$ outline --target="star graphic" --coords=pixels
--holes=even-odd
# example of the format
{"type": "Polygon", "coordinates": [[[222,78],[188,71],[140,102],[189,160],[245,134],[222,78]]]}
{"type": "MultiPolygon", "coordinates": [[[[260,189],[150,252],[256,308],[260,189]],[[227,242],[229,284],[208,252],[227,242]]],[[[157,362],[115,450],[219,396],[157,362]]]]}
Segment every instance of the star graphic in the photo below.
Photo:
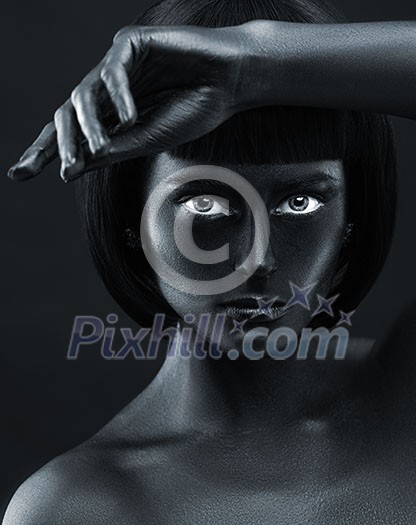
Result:
{"type": "Polygon", "coordinates": [[[338,322],[337,321],[337,326],[343,323],[345,323],[350,326],[352,325],[351,320],[352,315],[355,313],[355,310],[352,311],[348,313],[346,313],[341,310],[340,309],[340,314],[341,316],[338,322]]]}
{"type": "Polygon", "coordinates": [[[258,309],[256,313],[251,316],[251,318],[253,318],[257,316],[263,314],[272,317],[272,313],[270,309],[273,304],[275,300],[276,299],[273,299],[269,301],[264,301],[261,299],[257,299],[258,305],[258,309]]]}
{"type": "Polygon", "coordinates": [[[310,311],[310,307],[308,297],[307,297],[311,290],[315,287],[316,283],[307,286],[303,288],[299,287],[290,281],[290,285],[292,293],[292,297],[288,301],[285,306],[287,308],[292,306],[298,304],[304,307],[310,311]]]}
{"type": "Polygon", "coordinates": [[[326,313],[332,317],[333,317],[334,313],[333,312],[332,305],[336,300],[339,296],[341,294],[338,294],[328,299],[325,298],[318,294],[317,295],[319,305],[312,315],[314,316],[317,315],[321,313],[326,313]]]}
{"type": "Polygon", "coordinates": [[[240,322],[234,319],[233,320],[233,325],[234,323],[233,329],[228,333],[231,334],[237,332],[244,334],[243,325],[246,323],[247,319],[244,320],[240,322]]]}
{"type": "Polygon", "coordinates": [[[278,297],[276,297],[271,300],[267,301],[265,301],[261,299],[257,299],[258,304],[258,308],[255,313],[251,316],[251,319],[263,314],[268,316],[273,319],[273,314],[271,310],[272,305],[273,305],[277,298],[278,297]]]}

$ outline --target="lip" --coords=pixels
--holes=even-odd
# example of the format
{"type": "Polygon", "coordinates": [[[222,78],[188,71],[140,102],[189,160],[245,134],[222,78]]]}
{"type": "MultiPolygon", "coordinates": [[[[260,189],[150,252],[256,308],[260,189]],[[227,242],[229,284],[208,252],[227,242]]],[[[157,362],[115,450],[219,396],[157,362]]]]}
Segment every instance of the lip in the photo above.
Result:
{"type": "Polygon", "coordinates": [[[223,304],[226,315],[238,321],[242,321],[244,320],[249,323],[271,322],[282,317],[286,314],[287,310],[285,303],[273,298],[259,297],[247,297],[235,299],[231,302],[223,304]],[[260,313],[258,301],[260,300],[266,303],[272,302],[268,313],[260,313]]]}

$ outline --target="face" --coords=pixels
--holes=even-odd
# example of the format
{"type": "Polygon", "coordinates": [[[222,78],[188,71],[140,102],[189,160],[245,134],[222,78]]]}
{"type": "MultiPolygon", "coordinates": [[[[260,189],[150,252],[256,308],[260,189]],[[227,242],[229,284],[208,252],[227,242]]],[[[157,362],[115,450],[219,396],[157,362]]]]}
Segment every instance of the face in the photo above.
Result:
{"type": "MultiPolygon", "coordinates": [[[[328,299],[346,227],[346,186],[342,160],[322,160],[321,161],[291,164],[222,165],[245,179],[257,191],[263,202],[269,219],[270,235],[266,253],[261,259],[247,263],[246,259],[253,245],[256,227],[249,206],[242,196],[231,187],[216,180],[200,180],[183,184],[177,188],[164,199],[156,222],[151,225],[150,237],[159,239],[159,249],[164,260],[178,273],[194,280],[203,281],[219,279],[239,269],[247,274],[244,282],[232,290],[212,295],[198,295],[178,290],[161,276],[156,277],[162,294],[181,320],[190,313],[194,317],[182,324],[197,329],[201,314],[211,313],[213,319],[217,313],[225,314],[221,343],[224,350],[238,348],[245,333],[255,327],[265,327],[271,330],[278,327],[289,327],[297,333],[310,322],[318,305],[317,294],[328,299]],[[215,264],[192,261],[182,253],[175,240],[173,225],[175,220],[179,229],[191,236],[195,245],[207,254],[228,244],[227,258],[215,264]],[[294,292],[291,283],[300,288],[315,285],[306,297],[310,308],[300,304],[289,304],[294,292]],[[265,313],[261,313],[258,305],[266,307],[265,313]],[[242,330],[236,329],[236,323],[242,323],[242,330]]],[[[198,164],[174,158],[165,152],[156,157],[142,184],[143,206],[155,188],[170,175],[198,164]]],[[[255,342],[261,346],[261,336],[255,342]]],[[[205,175],[209,179],[209,166],[205,175]]],[[[207,340],[212,336],[208,329],[207,340]]]]}

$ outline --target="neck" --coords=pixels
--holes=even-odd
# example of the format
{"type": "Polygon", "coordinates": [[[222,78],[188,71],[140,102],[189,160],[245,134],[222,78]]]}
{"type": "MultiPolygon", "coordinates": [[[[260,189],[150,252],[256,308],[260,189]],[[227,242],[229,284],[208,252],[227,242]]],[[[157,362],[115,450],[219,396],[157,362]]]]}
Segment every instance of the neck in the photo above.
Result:
{"type": "Polygon", "coordinates": [[[232,361],[225,356],[220,359],[207,358],[199,359],[192,357],[185,359],[179,356],[167,357],[157,377],[148,390],[148,395],[153,398],[158,397],[164,408],[163,412],[171,415],[173,425],[179,429],[234,431],[238,429],[253,427],[268,427],[273,431],[295,421],[327,421],[333,412],[334,403],[338,402],[349,392],[356,391],[356,383],[360,368],[356,364],[365,362],[365,356],[361,355],[359,359],[347,359],[338,361],[329,357],[324,360],[317,360],[313,357],[304,360],[290,359],[283,361],[266,358],[255,361],[242,358],[232,361]]]}

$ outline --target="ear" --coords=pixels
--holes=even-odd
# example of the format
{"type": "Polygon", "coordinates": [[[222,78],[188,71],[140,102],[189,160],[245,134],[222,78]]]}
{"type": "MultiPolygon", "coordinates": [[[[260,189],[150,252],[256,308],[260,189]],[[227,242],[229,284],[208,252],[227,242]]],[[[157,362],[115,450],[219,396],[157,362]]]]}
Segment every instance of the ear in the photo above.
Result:
{"type": "Polygon", "coordinates": [[[123,233],[124,233],[124,237],[126,245],[130,248],[134,250],[140,249],[142,245],[140,237],[137,231],[133,228],[126,228],[123,233]]]}

